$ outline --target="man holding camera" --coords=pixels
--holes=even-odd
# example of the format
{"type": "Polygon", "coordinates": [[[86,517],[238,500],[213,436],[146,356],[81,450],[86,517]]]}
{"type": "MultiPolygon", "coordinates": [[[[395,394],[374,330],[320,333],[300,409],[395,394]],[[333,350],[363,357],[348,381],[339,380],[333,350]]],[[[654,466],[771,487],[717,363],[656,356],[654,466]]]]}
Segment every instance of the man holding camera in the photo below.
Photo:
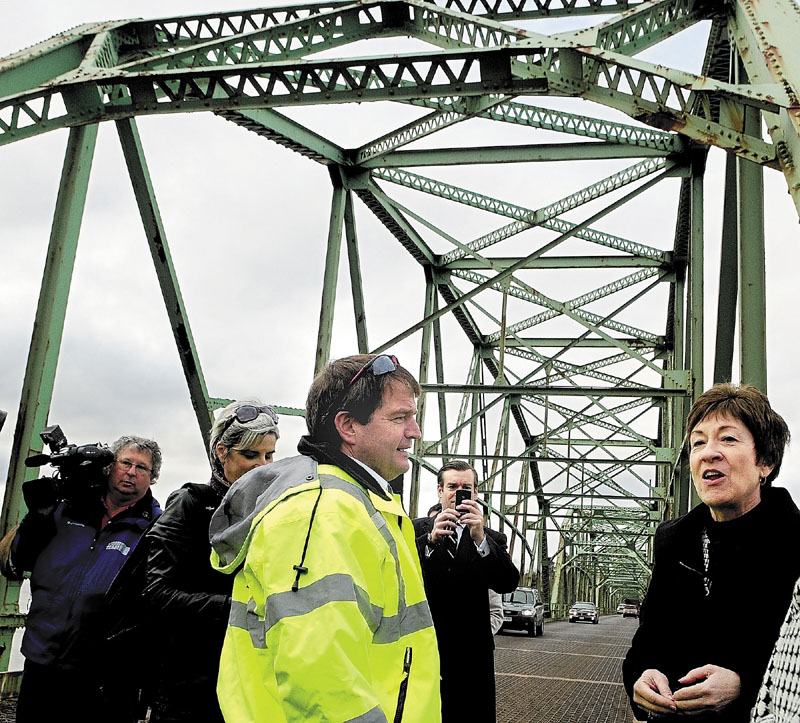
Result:
{"type": "Polygon", "coordinates": [[[478,473],[466,461],[454,460],[442,466],[437,475],[437,492],[443,509],[434,517],[423,517],[413,521],[427,594],[437,636],[441,665],[442,723],[469,720],[495,721],[494,643],[489,611],[489,589],[499,593],[514,591],[519,581],[519,573],[507,551],[505,534],[485,528],[483,511],[476,499],[478,473]]]}
{"type": "Polygon", "coordinates": [[[112,444],[113,462],[92,475],[92,465],[63,464],[61,478],[41,478],[22,485],[28,512],[18,527],[2,570],[7,577],[20,580],[24,571],[31,571],[31,604],[21,650],[26,659],[16,713],[18,723],[41,723],[45,721],[78,721],[90,723],[127,723],[136,719],[136,671],[131,669],[133,657],[111,658],[105,645],[104,595],[148,527],[161,511],[149,488],[158,477],[162,459],[158,443],[136,436],[124,436],[112,444]]]}

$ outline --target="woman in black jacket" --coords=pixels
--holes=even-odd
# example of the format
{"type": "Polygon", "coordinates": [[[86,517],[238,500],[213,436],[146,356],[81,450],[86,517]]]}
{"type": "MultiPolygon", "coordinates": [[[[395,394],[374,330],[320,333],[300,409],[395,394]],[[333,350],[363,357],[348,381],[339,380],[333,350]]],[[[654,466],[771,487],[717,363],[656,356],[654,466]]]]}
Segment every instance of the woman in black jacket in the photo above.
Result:
{"type": "Polygon", "coordinates": [[[231,484],[251,469],[272,462],[276,442],[279,436],[277,415],[272,408],[256,402],[234,402],[223,409],[212,428],[209,445],[212,476],[208,484],[187,483],[169,497],[163,515],[145,537],[149,546],[144,597],[152,612],[155,631],[160,639],[158,646],[158,662],[150,692],[152,723],[187,721],[194,723],[222,723],[223,719],[217,702],[216,685],[220,654],[228,618],[233,577],[213,570],[210,563],[209,521],[231,484]]]}
{"type": "Polygon", "coordinates": [[[710,721],[746,723],[800,571],[800,558],[796,554],[800,540],[800,512],[785,489],[771,487],[779,471],[790,433],[783,419],[772,409],[766,397],[754,387],[718,384],[700,396],[690,411],[687,423],[690,468],[695,489],[703,502],[681,518],[663,523],[657,530],[654,543],[654,565],[650,585],[640,613],[640,624],[622,667],[624,682],[637,719],[710,721]]]}

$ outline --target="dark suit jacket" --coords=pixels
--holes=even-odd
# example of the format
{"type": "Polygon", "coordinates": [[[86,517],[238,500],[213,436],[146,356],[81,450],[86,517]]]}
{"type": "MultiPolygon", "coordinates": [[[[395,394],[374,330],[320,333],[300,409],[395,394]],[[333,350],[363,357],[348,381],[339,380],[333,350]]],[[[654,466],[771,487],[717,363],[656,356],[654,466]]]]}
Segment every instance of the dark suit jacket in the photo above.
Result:
{"type": "Polygon", "coordinates": [[[441,661],[443,722],[471,720],[490,723],[495,720],[494,663],[493,655],[494,643],[490,625],[488,594],[490,588],[499,593],[514,591],[519,581],[519,572],[508,554],[505,534],[485,529],[490,554],[481,558],[465,527],[454,559],[441,545],[434,547],[431,555],[426,555],[427,536],[433,527],[434,518],[424,517],[413,521],[427,595],[437,636],[441,661]]]}

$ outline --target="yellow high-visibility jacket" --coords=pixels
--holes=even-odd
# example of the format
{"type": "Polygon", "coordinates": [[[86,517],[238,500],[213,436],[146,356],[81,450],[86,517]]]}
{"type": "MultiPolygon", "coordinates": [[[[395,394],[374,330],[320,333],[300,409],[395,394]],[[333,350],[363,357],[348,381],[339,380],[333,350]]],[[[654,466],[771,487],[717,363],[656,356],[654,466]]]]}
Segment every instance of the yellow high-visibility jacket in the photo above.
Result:
{"type": "Polygon", "coordinates": [[[212,564],[222,572],[235,573],[231,614],[222,652],[217,691],[226,723],[291,722],[435,723],[441,720],[439,662],[435,634],[425,594],[412,525],[397,498],[388,500],[364,489],[342,469],[301,455],[253,470],[235,484],[212,519],[212,564]]]}

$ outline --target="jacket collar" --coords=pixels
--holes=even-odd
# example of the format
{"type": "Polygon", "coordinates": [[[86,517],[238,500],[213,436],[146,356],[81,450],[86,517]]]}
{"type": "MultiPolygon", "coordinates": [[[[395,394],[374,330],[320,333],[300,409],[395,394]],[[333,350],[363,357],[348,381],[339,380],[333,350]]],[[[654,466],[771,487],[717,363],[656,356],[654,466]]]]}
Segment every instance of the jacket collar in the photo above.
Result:
{"type": "Polygon", "coordinates": [[[375,494],[384,500],[388,501],[392,499],[389,495],[364,467],[356,462],[350,457],[341,452],[335,444],[323,441],[314,440],[307,435],[301,438],[298,444],[298,451],[302,454],[312,458],[321,464],[329,464],[340,468],[367,490],[375,494]]]}

